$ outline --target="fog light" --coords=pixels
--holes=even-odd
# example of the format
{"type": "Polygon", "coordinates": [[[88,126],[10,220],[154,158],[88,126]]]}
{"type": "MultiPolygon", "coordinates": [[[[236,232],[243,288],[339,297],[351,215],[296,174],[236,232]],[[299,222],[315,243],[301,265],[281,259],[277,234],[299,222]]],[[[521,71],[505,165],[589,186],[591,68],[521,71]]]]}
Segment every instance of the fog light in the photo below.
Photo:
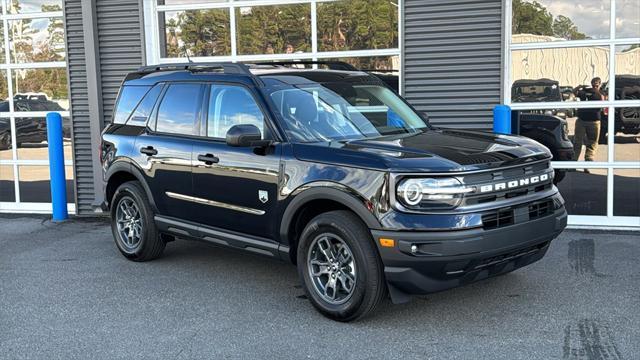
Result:
{"type": "Polygon", "coordinates": [[[411,247],[411,251],[413,254],[417,253],[418,249],[419,248],[415,245],[412,245],[411,247]]]}

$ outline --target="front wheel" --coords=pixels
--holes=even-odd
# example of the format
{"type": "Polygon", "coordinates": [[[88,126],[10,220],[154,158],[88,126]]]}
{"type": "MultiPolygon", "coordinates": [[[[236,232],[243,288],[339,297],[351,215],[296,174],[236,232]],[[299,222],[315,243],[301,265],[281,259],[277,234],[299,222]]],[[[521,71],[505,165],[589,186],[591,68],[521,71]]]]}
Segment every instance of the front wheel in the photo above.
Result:
{"type": "Polygon", "coordinates": [[[349,211],[332,211],[317,216],[309,222],[301,235],[297,253],[298,270],[308,297],[316,309],[329,318],[339,321],[350,321],[362,318],[374,310],[386,293],[382,263],[369,232],[359,218],[349,211]]]}
{"type": "Polygon", "coordinates": [[[134,180],[120,185],[116,191],[111,203],[111,226],[116,244],[120,252],[127,258],[133,261],[146,261],[154,259],[160,256],[165,248],[166,242],[160,237],[154,222],[153,215],[153,211],[149,203],[146,193],[140,184],[134,180]]]}

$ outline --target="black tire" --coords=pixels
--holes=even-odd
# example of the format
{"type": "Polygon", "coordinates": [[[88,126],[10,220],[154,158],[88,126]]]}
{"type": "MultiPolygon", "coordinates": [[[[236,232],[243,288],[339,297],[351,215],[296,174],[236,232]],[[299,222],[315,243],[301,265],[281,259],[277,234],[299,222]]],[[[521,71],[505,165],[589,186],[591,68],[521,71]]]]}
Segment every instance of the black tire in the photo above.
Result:
{"type": "MultiPolygon", "coordinates": [[[[146,193],[138,181],[130,181],[119,186],[115,192],[111,202],[111,226],[114,239],[119,251],[129,260],[141,262],[152,260],[159,257],[162,253],[167,243],[161,238],[154,221],[154,213],[151,207],[146,193]],[[130,228],[126,227],[127,231],[119,229],[118,224],[119,217],[128,212],[118,209],[122,206],[128,205],[133,203],[138,211],[133,213],[139,213],[138,224],[142,226],[136,233],[136,237],[137,241],[127,241],[128,237],[122,233],[130,234],[130,228]]],[[[134,216],[132,216],[130,221],[134,221],[134,216]]]]}
{"type": "MultiPolygon", "coordinates": [[[[331,319],[344,322],[356,320],[361,318],[372,312],[385,296],[387,292],[382,263],[369,231],[359,218],[349,211],[340,210],[325,213],[313,218],[306,226],[300,237],[297,253],[298,272],[303,283],[306,294],[315,308],[322,314],[331,319]],[[315,281],[318,277],[312,277],[309,262],[320,253],[312,250],[321,238],[332,235],[341,240],[339,250],[345,243],[353,259],[354,268],[338,266],[338,268],[352,270],[356,285],[351,287],[350,295],[345,295],[344,302],[338,304],[325,300],[319,288],[315,281]]],[[[343,275],[339,275],[338,279],[342,280],[343,275]]],[[[326,270],[332,270],[330,265],[326,270]]]]}

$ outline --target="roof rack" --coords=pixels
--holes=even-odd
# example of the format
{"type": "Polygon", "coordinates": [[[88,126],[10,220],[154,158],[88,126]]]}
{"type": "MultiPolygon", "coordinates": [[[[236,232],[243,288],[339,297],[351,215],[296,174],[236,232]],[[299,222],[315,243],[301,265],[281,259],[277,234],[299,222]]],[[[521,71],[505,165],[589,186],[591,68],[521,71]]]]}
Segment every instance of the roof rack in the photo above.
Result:
{"type": "Polygon", "coordinates": [[[200,71],[217,70],[227,74],[235,74],[252,75],[248,68],[245,64],[228,62],[209,62],[205,63],[192,62],[188,63],[174,63],[145,66],[138,69],[138,73],[149,73],[161,71],[169,71],[186,70],[194,72],[200,71]]]}
{"type": "Polygon", "coordinates": [[[250,64],[263,66],[268,65],[276,66],[299,65],[325,65],[331,70],[356,71],[361,71],[349,63],[338,61],[318,61],[303,60],[299,61],[290,61],[260,62],[254,62],[250,64]]]}

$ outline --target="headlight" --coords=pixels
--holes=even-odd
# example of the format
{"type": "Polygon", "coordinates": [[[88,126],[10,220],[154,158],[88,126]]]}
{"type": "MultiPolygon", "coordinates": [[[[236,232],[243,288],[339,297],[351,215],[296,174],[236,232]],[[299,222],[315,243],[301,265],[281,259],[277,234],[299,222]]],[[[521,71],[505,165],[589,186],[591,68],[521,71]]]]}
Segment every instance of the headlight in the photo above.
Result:
{"type": "Polygon", "coordinates": [[[416,210],[443,210],[455,208],[461,203],[464,194],[474,191],[474,188],[465,187],[461,182],[454,178],[409,178],[403,180],[397,185],[396,196],[399,202],[406,208],[416,210]]]}

